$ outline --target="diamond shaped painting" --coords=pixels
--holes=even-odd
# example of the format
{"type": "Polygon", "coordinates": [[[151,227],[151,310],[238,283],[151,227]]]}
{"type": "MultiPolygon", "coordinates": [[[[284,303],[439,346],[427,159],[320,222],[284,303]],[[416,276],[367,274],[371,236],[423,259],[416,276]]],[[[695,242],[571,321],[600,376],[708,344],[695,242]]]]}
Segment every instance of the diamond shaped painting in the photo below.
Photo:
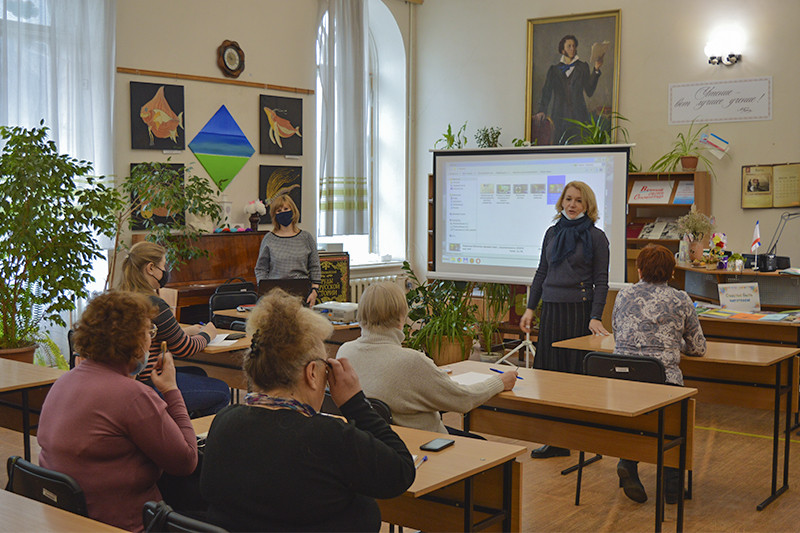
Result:
{"type": "Polygon", "coordinates": [[[197,134],[188,146],[194,154],[221,192],[226,188],[253,154],[254,149],[226,107],[222,105],[214,115],[197,134]]]}

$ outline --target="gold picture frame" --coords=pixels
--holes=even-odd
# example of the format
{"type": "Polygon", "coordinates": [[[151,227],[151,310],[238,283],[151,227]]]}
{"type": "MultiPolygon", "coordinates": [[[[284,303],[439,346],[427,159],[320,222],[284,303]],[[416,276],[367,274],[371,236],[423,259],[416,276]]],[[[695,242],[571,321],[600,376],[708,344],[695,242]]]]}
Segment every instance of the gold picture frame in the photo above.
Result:
{"type": "Polygon", "coordinates": [[[525,114],[525,138],[535,144],[574,144],[577,126],[564,120],[568,118],[585,122],[603,116],[608,128],[616,125],[615,115],[618,105],[620,50],[620,10],[584,14],[532,19],[528,19],[527,32],[526,97],[525,114]],[[570,58],[569,41],[574,41],[576,52],[570,58]],[[601,59],[600,69],[595,69],[595,57],[601,59]],[[569,63],[562,63],[563,56],[569,63]]]}

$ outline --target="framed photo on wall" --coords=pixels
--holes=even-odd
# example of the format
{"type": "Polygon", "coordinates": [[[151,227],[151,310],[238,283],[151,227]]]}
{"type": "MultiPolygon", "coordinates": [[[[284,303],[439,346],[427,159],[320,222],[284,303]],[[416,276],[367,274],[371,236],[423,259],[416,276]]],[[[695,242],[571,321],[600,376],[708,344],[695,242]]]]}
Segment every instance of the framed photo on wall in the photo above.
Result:
{"type": "Polygon", "coordinates": [[[259,102],[260,145],[259,154],[302,155],[302,137],[301,133],[302,119],[302,108],[303,100],[299,98],[291,98],[265,95],[261,95],[259,102]]]}
{"type": "Polygon", "coordinates": [[[184,109],[184,87],[175,85],[132,82],[130,84],[131,149],[176,150],[185,150],[184,109]]]}
{"type": "Polygon", "coordinates": [[[283,194],[287,194],[295,203],[299,211],[298,223],[302,220],[301,190],[302,176],[302,167],[264,165],[259,166],[259,185],[258,198],[263,201],[267,208],[267,213],[261,217],[260,224],[272,224],[269,203],[276,197],[283,194]]]}
{"type": "Polygon", "coordinates": [[[620,41],[620,10],[585,14],[533,19],[528,20],[527,41],[525,128],[526,139],[539,145],[572,144],[576,142],[580,128],[569,120],[587,123],[601,118],[609,131],[618,105],[620,41]]]}

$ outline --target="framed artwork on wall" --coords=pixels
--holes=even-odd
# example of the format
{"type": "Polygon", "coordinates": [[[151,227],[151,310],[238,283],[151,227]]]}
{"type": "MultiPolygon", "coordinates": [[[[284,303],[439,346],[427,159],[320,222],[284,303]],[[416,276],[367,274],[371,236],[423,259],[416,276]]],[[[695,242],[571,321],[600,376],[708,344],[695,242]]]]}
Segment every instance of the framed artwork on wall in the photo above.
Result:
{"type": "Polygon", "coordinates": [[[539,145],[570,144],[576,141],[580,127],[568,121],[573,120],[585,123],[602,118],[608,130],[612,127],[613,113],[617,111],[620,55],[620,10],[585,14],[533,19],[528,20],[527,41],[525,128],[526,139],[539,145]]]}
{"type": "Polygon", "coordinates": [[[130,86],[131,137],[131,149],[176,150],[185,150],[184,111],[184,86],[135,82],[131,81],[130,86]]]}
{"type": "Polygon", "coordinates": [[[302,221],[301,187],[302,181],[302,167],[262,165],[259,168],[259,187],[258,198],[264,202],[267,207],[267,213],[261,217],[260,224],[272,224],[272,220],[269,213],[269,203],[276,197],[283,194],[288,194],[298,208],[299,212],[298,222],[302,221]]]}
{"type": "Polygon", "coordinates": [[[302,155],[302,137],[301,133],[302,119],[302,99],[273,96],[261,95],[259,103],[260,145],[260,154],[295,155],[302,155]]]}
{"type": "MultiPolygon", "coordinates": [[[[150,208],[142,210],[135,208],[131,214],[131,219],[133,223],[132,230],[144,230],[157,225],[164,224],[172,226],[184,224],[185,218],[185,213],[170,213],[167,208],[155,206],[146,206],[150,208]]],[[[170,170],[165,172],[167,179],[185,181],[184,173],[185,169],[183,164],[171,163],[162,165],[170,170]]],[[[131,194],[131,204],[135,206],[138,204],[136,195],[133,191],[131,194]]],[[[134,168],[141,163],[131,163],[130,168],[133,174],[134,168]]]]}

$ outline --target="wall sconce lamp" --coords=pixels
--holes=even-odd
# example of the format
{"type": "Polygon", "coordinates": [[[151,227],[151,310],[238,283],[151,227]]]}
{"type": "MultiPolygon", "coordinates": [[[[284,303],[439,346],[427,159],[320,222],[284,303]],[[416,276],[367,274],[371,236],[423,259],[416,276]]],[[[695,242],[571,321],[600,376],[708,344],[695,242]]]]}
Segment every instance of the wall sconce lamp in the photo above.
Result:
{"type": "Polygon", "coordinates": [[[704,54],[710,65],[720,65],[731,66],[742,61],[742,57],[741,53],[746,47],[747,36],[745,31],[738,23],[724,23],[712,29],[704,49],[704,54]]]}
{"type": "Polygon", "coordinates": [[[742,57],[741,54],[730,53],[726,56],[709,56],[708,63],[712,65],[720,65],[731,66],[741,61],[742,57]]]}

